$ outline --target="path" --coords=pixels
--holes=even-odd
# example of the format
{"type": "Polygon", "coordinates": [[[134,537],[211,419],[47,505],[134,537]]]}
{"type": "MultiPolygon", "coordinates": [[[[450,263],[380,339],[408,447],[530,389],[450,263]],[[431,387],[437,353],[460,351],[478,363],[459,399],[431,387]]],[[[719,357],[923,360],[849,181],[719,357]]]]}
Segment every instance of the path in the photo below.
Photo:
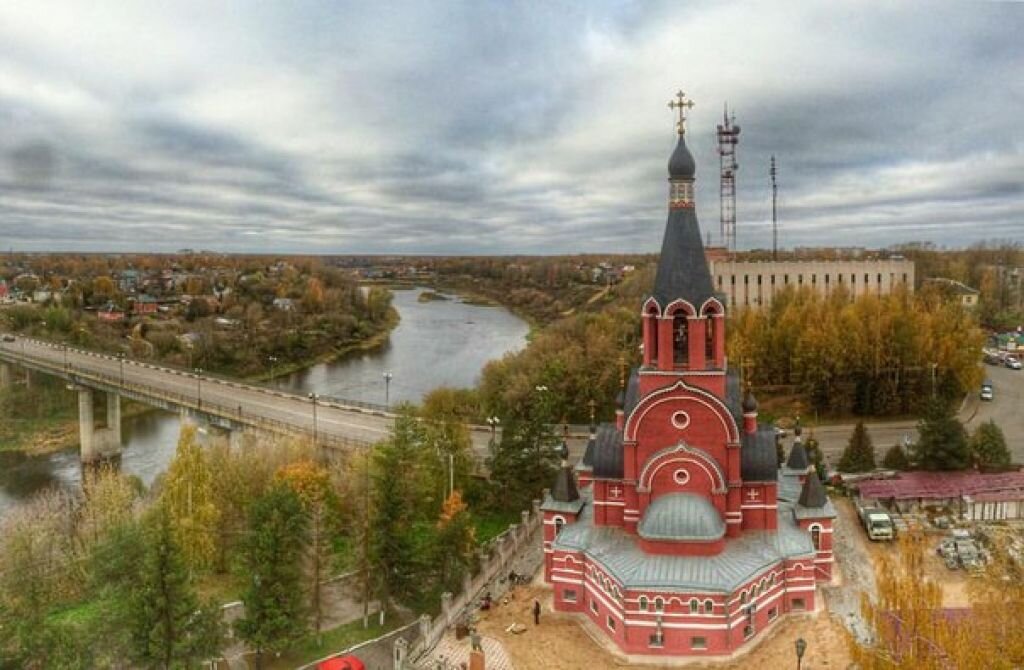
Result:
{"type": "Polygon", "coordinates": [[[870,637],[861,613],[861,594],[866,593],[873,599],[877,597],[874,564],[866,545],[869,541],[858,523],[852,503],[846,499],[832,498],[838,514],[834,522],[833,543],[833,553],[837,562],[837,584],[821,587],[828,608],[832,616],[838,620],[861,642],[869,641],[870,637]]]}

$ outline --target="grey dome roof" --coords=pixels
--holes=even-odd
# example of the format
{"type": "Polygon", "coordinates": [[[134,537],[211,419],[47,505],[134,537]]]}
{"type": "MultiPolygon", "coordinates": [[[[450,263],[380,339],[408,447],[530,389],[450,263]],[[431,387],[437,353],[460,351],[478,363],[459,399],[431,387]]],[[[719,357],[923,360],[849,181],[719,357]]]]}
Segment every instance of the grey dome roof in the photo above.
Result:
{"type": "Polygon", "coordinates": [[[742,408],[745,413],[751,413],[756,411],[758,407],[757,401],[752,392],[753,391],[748,390],[742,402],[742,408]]]}
{"type": "Polygon", "coordinates": [[[685,136],[680,133],[677,145],[670,158],[668,165],[669,179],[693,179],[695,176],[695,160],[685,143],[685,136]]]}
{"type": "Polygon", "coordinates": [[[681,493],[662,495],[650,504],[638,526],[637,531],[641,538],[652,540],[673,540],[677,541],[692,540],[719,540],[725,535],[725,525],[718,511],[707,498],[693,494],[681,493]]]}

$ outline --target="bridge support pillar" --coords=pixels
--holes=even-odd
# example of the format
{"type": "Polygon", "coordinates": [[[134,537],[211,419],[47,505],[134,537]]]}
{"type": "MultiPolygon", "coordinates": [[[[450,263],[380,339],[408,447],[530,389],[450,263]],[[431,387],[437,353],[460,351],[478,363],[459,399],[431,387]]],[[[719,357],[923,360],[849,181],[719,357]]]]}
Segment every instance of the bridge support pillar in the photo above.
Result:
{"type": "Polygon", "coordinates": [[[108,393],[106,394],[107,406],[107,417],[106,421],[108,434],[107,435],[107,447],[114,450],[120,451],[122,444],[120,395],[117,393],[108,393]]]}
{"type": "Polygon", "coordinates": [[[32,371],[26,367],[24,371],[25,389],[27,390],[31,389],[32,383],[32,371]]]}
{"type": "Polygon", "coordinates": [[[88,463],[97,459],[99,455],[96,441],[94,421],[94,413],[93,394],[91,389],[81,388],[78,391],[80,444],[80,458],[83,463],[88,463]]]}
{"type": "Polygon", "coordinates": [[[4,362],[0,362],[0,388],[6,389],[11,387],[12,383],[12,368],[11,364],[4,362]]]}
{"type": "Polygon", "coordinates": [[[108,393],[106,399],[106,426],[97,430],[95,423],[95,414],[94,393],[93,389],[78,387],[80,449],[80,458],[83,463],[89,463],[117,453],[121,450],[121,426],[120,395],[115,393],[108,393]]]}

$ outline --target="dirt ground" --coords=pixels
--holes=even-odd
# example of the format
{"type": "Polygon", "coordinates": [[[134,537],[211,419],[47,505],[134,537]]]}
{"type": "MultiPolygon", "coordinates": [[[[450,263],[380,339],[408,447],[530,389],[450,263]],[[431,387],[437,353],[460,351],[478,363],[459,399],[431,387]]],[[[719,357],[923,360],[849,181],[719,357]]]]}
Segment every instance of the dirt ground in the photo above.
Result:
{"type": "MultiPolygon", "coordinates": [[[[925,574],[941,586],[943,593],[943,606],[953,608],[970,607],[969,584],[972,578],[970,574],[962,570],[951,570],[946,567],[943,560],[934,550],[944,534],[929,533],[927,537],[929,550],[925,555],[925,574]]],[[[880,557],[896,558],[898,544],[891,542],[873,542],[868,539],[863,529],[859,524],[852,502],[846,499],[833,499],[838,512],[844,523],[844,536],[850,539],[868,555],[876,566],[880,557]]]]}
{"type": "MultiPolygon", "coordinates": [[[[516,670],[601,670],[628,666],[625,660],[616,657],[591,638],[576,617],[550,612],[551,590],[532,585],[517,587],[508,605],[499,604],[489,612],[482,613],[477,627],[483,635],[500,641],[516,670]],[[533,626],[531,610],[535,597],[545,604],[540,626],[533,626]],[[527,630],[519,635],[505,631],[513,623],[526,624],[527,630]]],[[[769,631],[751,651],[731,662],[697,663],[686,664],[686,668],[713,668],[717,670],[773,669],[795,667],[794,641],[801,636],[808,644],[802,667],[806,670],[825,668],[846,668],[850,663],[843,630],[825,611],[817,615],[785,620],[769,631]]],[[[680,667],[644,664],[645,668],[680,667]]]]}

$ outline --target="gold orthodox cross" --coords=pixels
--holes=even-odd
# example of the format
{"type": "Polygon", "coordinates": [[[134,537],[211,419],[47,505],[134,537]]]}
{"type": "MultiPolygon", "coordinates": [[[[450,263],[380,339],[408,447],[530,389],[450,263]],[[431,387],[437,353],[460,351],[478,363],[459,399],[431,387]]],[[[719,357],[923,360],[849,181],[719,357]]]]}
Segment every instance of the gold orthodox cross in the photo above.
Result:
{"type": "Polygon", "coordinates": [[[685,130],[686,110],[691,109],[694,105],[693,101],[686,98],[685,93],[680,90],[677,93],[674,100],[669,101],[668,107],[673,110],[678,110],[677,130],[680,135],[684,134],[685,130]]]}

